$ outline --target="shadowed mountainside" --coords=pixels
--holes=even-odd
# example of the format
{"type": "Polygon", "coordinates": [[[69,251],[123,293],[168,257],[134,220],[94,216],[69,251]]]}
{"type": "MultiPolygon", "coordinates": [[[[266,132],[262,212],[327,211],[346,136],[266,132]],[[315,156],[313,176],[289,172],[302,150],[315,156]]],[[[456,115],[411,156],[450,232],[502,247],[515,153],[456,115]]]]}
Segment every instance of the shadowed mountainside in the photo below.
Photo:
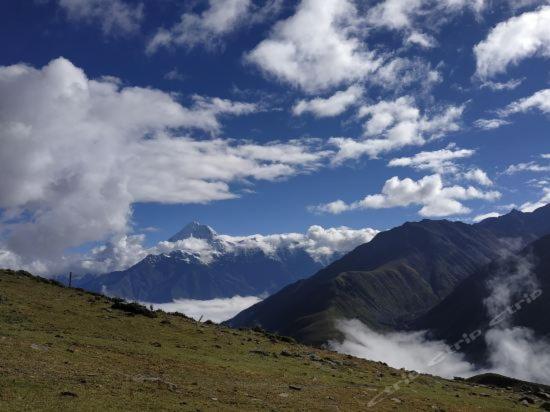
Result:
{"type": "MultiPolygon", "coordinates": [[[[440,340],[444,340],[451,344],[458,342],[463,334],[478,330],[484,331],[499,324],[502,318],[511,327],[525,327],[531,329],[539,337],[550,337],[550,323],[547,318],[550,311],[550,234],[532,243],[515,255],[493,262],[480,270],[463,282],[444,300],[412,325],[414,329],[425,329],[431,331],[431,337],[440,340]],[[514,284],[510,284],[510,303],[491,315],[488,311],[486,301],[493,293],[502,293],[502,291],[495,291],[491,285],[506,285],[506,279],[516,275],[523,270],[523,274],[514,284]],[[530,297],[534,292],[541,293],[533,302],[526,301],[525,293],[530,297]],[[514,313],[509,313],[509,309],[514,313]]],[[[487,358],[487,345],[485,339],[478,339],[467,345],[462,345],[461,350],[472,361],[482,365],[487,358]]]]}
{"type": "Polygon", "coordinates": [[[335,328],[335,320],[343,318],[356,318],[376,330],[403,328],[433,308],[452,292],[458,285],[472,274],[513,247],[524,244],[542,233],[550,233],[550,205],[531,213],[512,212],[508,215],[473,225],[457,222],[424,220],[420,222],[408,223],[378,235],[370,242],[359,247],[311,277],[288,286],[276,294],[242,312],[228,322],[232,327],[259,325],[269,330],[292,336],[303,342],[318,345],[340,337],[335,328]]]}

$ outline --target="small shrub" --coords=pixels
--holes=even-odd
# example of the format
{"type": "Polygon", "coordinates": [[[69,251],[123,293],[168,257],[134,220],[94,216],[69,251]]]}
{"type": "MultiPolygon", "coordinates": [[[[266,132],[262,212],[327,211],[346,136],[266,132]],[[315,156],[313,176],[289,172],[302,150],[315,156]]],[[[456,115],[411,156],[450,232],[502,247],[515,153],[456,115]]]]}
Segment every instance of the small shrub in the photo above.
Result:
{"type": "Polygon", "coordinates": [[[111,308],[114,309],[124,311],[124,312],[136,315],[141,315],[152,318],[154,318],[158,315],[155,312],[151,311],[144,306],[139,304],[136,302],[127,302],[118,299],[112,304],[111,308]]]}

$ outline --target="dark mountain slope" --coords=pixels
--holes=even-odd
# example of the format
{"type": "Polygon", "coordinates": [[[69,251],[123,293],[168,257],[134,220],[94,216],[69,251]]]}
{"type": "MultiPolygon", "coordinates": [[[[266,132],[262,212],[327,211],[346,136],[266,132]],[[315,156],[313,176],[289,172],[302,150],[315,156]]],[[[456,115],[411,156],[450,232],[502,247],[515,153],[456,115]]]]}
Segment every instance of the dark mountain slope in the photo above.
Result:
{"type": "MultiPolygon", "coordinates": [[[[444,340],[452,344],[459,341],[463,333],[470,333],[476,330],[486,331],[502,317],[512,326],[520,326],[530,328],[539,336],[550,336],[550,322],[548,318],[550,311],[550,234],[532,243],[516,255],[494,262],[480,270],[463,282],[444,300],[412,325],[416,329],[430,329],[432,338],[444,340]],[[493,285],[508,285],[506,289],[511,291],[510,304],[495,313],[489,314],[485,300],[491,296],[494,289],[493,285]],[[534,289],[542,291],[542,295],[531,303],[525,302],[525,293],[531,295],[534,289]],[[512,308],[513,314],[506,313],[507,308],[512,308]],[[515,277],[516,282],[510,282],[511,275],[515,277]],[[511,307],[517,303],[520,309],[511,307]],[[518,276],[519,271],[525,275],[518,276]]],[[[479,339],[461,349],[473,362],[482,363],[485,358],[486,343],[484,339],[479,339]]]]}
{"type": "Polygon", "coordinates": [[[377,235],[370,243],[362,245],[310,278],[286,287],[278,293],[239,314],[227,323],[234,326],[246,326],[259,325],[267,329],[293,336],[301,341],[318,345],[338,336],[333,324],[336,318],[356,318],[376,329],[388,329],[403,328],[435,306],[453,291],[455,287],[475,272],[513,247],[523,247],[527,241],[545,233],[550,233],[550,204],[532,213],[524,213],[516,211],[496,219],[489,219],[474,225],[457,222],[424,220],[420,222],[410,223],[377,235]]]}
{"type": "Polygon", "coordinates": [[[357,318],[376,329],[395,328],[403,325],[429,310],[450,293],[454,287],[480,266],[495,258],[502,246],[499,240],[488,231],[459,222],[425,220],[417,223],[409,223],[378,235],[369,244],[364,244],[310,278],[286,287],[282,291],[236,316],[228,323],[233,326],[260,325],[267,329],[290,335],[308,343],[321,344],[335,336],[334,320],[338,318],[357,318]]]}
{"type": "Polygon", "coordinates": [[[517,210],[512,211],[506,215],[495,218],[489,218],[477,224],[477,226],[488,230],[500,237],[505,238],[520,238],[526,244],[550,233],[550,205],[546,205],[530,213],[523,213],[517,210]]]}

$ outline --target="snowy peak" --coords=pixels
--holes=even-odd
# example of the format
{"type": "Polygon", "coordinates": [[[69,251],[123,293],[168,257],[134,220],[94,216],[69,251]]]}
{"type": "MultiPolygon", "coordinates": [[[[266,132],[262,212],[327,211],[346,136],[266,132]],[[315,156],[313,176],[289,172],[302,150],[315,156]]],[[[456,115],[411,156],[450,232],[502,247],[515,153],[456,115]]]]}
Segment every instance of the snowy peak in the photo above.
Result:
{"type": "Polygon", "coordinates": [[[212,242],[217,234],[212,228],[206,225],[201,224],[195,221],[190,223],[172,237],[168,239],[171,242],[175,242],[181,240],[187,239],[192,237],[199,239],[203,239],[209,242],[212,242]]]}

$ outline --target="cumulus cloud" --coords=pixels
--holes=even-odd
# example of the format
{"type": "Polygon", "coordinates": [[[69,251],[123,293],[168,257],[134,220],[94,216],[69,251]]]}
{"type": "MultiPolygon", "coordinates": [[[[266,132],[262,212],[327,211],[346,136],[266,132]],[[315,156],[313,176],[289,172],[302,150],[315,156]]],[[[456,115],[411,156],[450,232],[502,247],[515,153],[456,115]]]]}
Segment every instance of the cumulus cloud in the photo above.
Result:
{"type": "Polygon", "coordinates": [[[382,153],[398,149],[411,145],[424,145],[426,141],[439,138],[449,133],[460,130],[459,121],[464,110],[464,106],[450,106],[432,115],[422,114],[420,110],[416,105],[413,98],[409,96],[404,96],[392,101],[381,101],[375,104],[361,107],[358,114],[359,118],[368,118],[363,127],[363,138],[358,140],[340,137],[331,138],[329,142],[338,148],[338,153],[331,159],[335,165],[349,159],[357,159],[366,154],[371,157],[375,157],[382,153]]]}
{"type": "Polygon", "coordinates": [[[347,211],[369,209],[378,209],[418,205],[422,206],[419,212],[420,216],[431,217],[442,217],[469,213],[470,209],[463,205],[461,201],[476,199],[481,199],[491,201],[500,198],[500,193],[496,191],[484,192],[474,187],[450,186],[444,186],[442,178],[438,173],[433,175],[426,176],[417,181],[407,178],[401,180],[399,177],[394,177],[386,181],[380,194],[368,195],[364,199],[347,204],[341,200],[311,207],[310,210],[314,212],[338,214],[347,211]]]}
{"type": "Polygon", "coordinates": [[[351,85],[348,89],[338,92],[327,98],[322,98],[320,97],[309,100],[299,100],[294,106],[292,110],[294,115],[299,116],[305,113],[310,113],[317,117],[332,117],[340,115],[344,112],[351,106],[357,103],[360,98],[362,97],[363,91],[361,87],[357,85],[351,85]]]}
{"type": "Polygon", "coordinates": [[[488,79],[506,71],[510,65],[515,65],[527,58],[537,56],[550,57],[550,6],[544,6],[535,11],[527,12],[500,23],[493,28],[485,39],[474,47],[474,51],[476,58],[476,74],[482,79],[488,79]]]}
{"type": "Polygon", "coordinates": [[[241,115],[255,111],[254,105],[214,98],[195,96],[191,107],[184,107],[171,95],[155,89],[135,87],[123,87],[113,78],[90,79],[67,59],[59,58],[40,69],[21,64],[0,68],[0,139],[3,149],[0,153],[0,207],[2,211],[1,228],[5,249],[27,258],[44,259],[61,256],[64,249],[128,232],[132,202],[199,203],[236,197],[230,183],[247,179],[276,180],[315,168],[328,153],[316,150],[317,141],[309,140],[274,142],[262,145],[218,138],[197,140],[183,133],[183,129],[194,129],[214,133],[220,128],[219,117],[225,115],[241,115]]]}
{"type": "Polygon", "coordinates": [[[463,177],[468,180],[472,181],[484,186],[489,186],[493,185],[493,183],[486,173],[486,172],[478,168],[468,170],[465,174],[464,172],[463,177]]]}
{"type": "Polygon", "coordinates": [[[454,145],[449,145],[447,148],[433,151],[426,151],[420,152],[411,157],[404,157],[392,159],[387,165],[391,167],[412,167],[418,170],[429,170],[429,171],[441,174],[448,173],[455,173],[459,170],[455,162],[455,161],[459,159],[469,158],[475,154],[475,150],[458,148],[454,145]]]}
{"type": "Polygon", "coordinates": [[[217,323],[220,323],[232,318],[239,313],[262,300],[260,297],[250,296],[245,297],[239,296],[235,296],[231,298],[220,298],[209,300],[202,300],[180,299],[175,300],[169,303],[157,303],[139,302],[147,306],[153,305],[154,309],[159,309],[168,312],[177,312],[182,313],[196,320],[202,319],[202,321],[210,320],[217,323]]]}
{"type": "Polygon", "coordinates": [[[326,229],[317,225],[309,227],[305,234],[297,233],[276,234],[268,235],[256,235],[239,237],[235,236],[220,235],[219,238],[226,242],[225,248],[230,250],[232,248],[260,248],[266,253],[276,253],[278,248],[302,249],[311,255],[315,260],[326,263],[336,255],[347,252],[362,244],[369,242],[379,231],[370,228],[356,229],[352,229],[344,226],[340,227],[326,229]]]}
{"type": "Polygon", "coordinates": [[[57,0],[60,7],[64,9],[69,19],[77,21],[84,21],[99,24],[104,34],[109,35],[116,35],[133,33],[139,30],[143,16],[143,3],[132,4],[121,0],[57,0]]]}
{"type": "Polygon", "coordinates": [[[269,37],[258,44],[246,57],[247,61],[258,66],[266,74],[310,92],[318,92],[345,83],[362,79],[377,69],[380,63],[373,53],[368,51],[359,37],[358,14],[354,3],[350,0],[326,0],[321,2],[314,0],[302,0],[298,5],[294,14],[285,20],[278,22],[273,29],[269,37]]]}
{"type": "Polygon", "coordinates": [[[190,48],[200,45],[210,48],[214,48],[222,42],[223,38],[232,33],[241,27],[261,20],[269,14],[276,14],[281,6],[281,0],[268,0],[262,8],[257,8],[251,0],[209,0],[207,9],[200,13],[184,13],[177,24],[168,29],[164,28],[159,29],[149,42],[146,50],[150,54],[163,47],[180,46],[190,48]]]}

